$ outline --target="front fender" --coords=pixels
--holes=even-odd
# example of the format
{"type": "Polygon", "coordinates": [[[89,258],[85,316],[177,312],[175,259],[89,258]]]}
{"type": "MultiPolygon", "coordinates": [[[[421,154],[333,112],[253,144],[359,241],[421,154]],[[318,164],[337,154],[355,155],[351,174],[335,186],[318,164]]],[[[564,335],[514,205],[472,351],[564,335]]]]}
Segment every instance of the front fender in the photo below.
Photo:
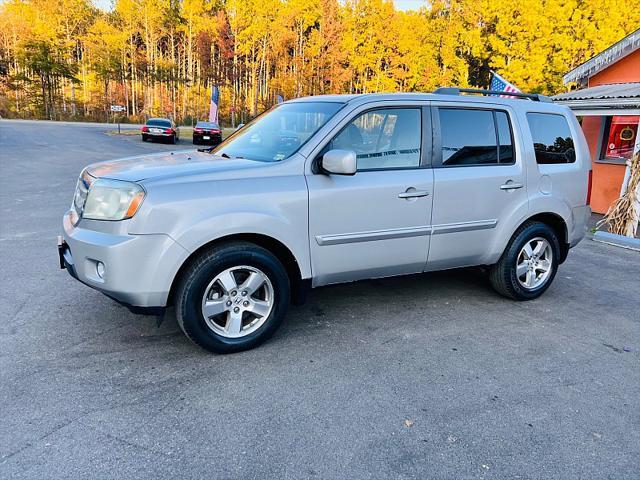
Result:
{"type": "Polygon", "coordinates": [[[175,237],[176,242],[180,244],[187,252],[193,252],[210,242],[226,237],[237,235],[251,234],[267,236],[285,245],[291,252],[299,265],[303,279],[311,277],[311,264],[309,256],[309,247],[307,236],[306,222],[304,228],[293,224],[288,218],[273,212],[233,212],[202,219],[175,237]]]}
{"type": "Polygon", "coordinates": [[[204,245],[221,238],[236,235],[256,234],[271,237],[286,246],[297,260],[303,278],[311,278],[311,267],[308,238],[308,196],[306,184],[303,175],[283,175],[275,177],[255,178],[241,178],[213,181],[201,179],[175,184],[168,182],[155,184],[150,188],[141,208],[130,224],[129,234],[149,234],[160,233],[168,235],[186,250],[188,256],[204,245]]]}

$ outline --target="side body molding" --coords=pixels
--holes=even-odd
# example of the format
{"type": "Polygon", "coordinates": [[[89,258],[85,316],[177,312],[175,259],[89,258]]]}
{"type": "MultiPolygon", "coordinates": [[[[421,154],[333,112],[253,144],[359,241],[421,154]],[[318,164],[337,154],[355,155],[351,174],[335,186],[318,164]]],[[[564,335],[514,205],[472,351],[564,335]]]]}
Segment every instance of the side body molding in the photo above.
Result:
{"type": "Polygon", "coordinates": [[[400,228],[383,230],[359,232],[333,235],[318,235],[315,237],[317,244],[321,246],[365,242],[398,238],[403,238],[434,235],[477,230],[482,230],[495,228],[498,220],[492,219],[493,220],[475,221],[436,225],[430,225],[408,228],[400,228]]]}

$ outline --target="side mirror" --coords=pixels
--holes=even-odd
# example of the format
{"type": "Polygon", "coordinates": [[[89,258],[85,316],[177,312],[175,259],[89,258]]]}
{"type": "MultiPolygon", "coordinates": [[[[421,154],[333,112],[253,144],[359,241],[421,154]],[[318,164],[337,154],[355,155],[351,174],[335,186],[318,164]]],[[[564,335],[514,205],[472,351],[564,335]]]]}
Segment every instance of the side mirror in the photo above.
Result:
{"type": "Polygon", "coordinates": [[[320,163],[322,170],[330,174],[345,175],[354,175],[357,170],[357,161],[355,151],[347,150],[333,149],[324,154],[320,161],[320,163]]]}

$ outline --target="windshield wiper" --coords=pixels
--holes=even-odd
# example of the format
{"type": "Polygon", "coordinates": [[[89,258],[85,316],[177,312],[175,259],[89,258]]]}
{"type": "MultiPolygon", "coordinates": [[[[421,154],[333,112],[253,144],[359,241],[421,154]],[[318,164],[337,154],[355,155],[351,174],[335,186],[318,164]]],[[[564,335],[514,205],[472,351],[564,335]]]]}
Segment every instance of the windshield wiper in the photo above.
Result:
{"type": "Polygon", "coordinates": [[[219,154],[218,155],[224,158],[231,159],[244,159],[244,157],[240,156],[233,156],[233,157],[224,152],[219,154]]]}

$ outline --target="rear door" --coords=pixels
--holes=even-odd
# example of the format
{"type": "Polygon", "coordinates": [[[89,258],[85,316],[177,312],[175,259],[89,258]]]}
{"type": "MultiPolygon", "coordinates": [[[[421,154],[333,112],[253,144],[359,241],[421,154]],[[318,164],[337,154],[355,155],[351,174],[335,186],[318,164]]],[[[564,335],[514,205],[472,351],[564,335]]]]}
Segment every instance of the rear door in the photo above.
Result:
{"type": "Polygon", "coordinates": [[[527,193],[523,160],[514,137],[515,116],[506,106],[471,103],[434,103],[432,120],[434,127],[434,193],[432,221],[433,227],[427,270],[433,270],[489,263],[496,260],[496,245],[501,244],[499,236],[506,233],[500,227],[507,224],[514,215],[524,215],[527,209],[527,193]]]}

